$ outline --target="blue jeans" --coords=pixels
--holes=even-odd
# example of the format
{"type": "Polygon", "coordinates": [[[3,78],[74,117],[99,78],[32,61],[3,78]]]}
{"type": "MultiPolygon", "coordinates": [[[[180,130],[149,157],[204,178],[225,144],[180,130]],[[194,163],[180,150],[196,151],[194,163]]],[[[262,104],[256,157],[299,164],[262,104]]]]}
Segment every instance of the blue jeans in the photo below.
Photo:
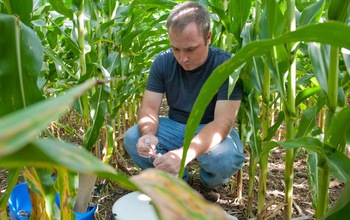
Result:
{"type": "MultiPolygon", "coordinates": [[[[200,155],[197,159],[201,167],[199,175],[200,175],[200,179],[203,184],[212,188],[220,187],[222,184],[227,183],[230,177],[238,170],[242,167],[242,163],[246,160],[243,154],[243,147],[237,132],[233,127],[228,136],[219,144],[211,148],[209,152],[200,155]]],[[[184,137],[186,125],[167,118],[159,118],[159,122],[158,131],[156,135],[159,142],[156,148],[157,155],[159,153],[164,154],[172,150],[177,149],[183,146],[184,137]]],[[[126,133],[124,137],[124,145],[127,151],[135,163],[142,169],[153,168],[153,158],[144,158],[139,155],[136,148],[136,144],[140,136],[137,125],[133,125],[126,133]]],[[[205,124],[200,124],[196,132],[197,134],[205,124]]],[[[186,169],[183,179],[187,180],[188,171],[186,169]]]]}

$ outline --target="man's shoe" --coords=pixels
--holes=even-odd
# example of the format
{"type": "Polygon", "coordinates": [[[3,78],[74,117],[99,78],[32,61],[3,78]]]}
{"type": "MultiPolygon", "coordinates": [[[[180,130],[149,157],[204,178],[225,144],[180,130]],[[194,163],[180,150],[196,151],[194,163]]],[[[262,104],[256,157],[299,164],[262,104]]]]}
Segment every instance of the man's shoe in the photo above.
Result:
{"type": "Polygon", "coordinates": [[[214,203],[218,201],[220,197],[220,195],[217,191],[216,189],[208,187],[201,183],[200,186],[200,195],[201,193],[203,197],[209,201],[214,203]]]}

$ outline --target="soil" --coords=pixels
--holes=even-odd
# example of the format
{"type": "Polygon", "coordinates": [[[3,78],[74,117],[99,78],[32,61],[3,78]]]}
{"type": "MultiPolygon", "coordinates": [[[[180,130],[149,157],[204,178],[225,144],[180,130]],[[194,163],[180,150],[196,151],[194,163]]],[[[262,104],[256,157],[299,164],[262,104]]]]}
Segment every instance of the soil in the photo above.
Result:
{"type": "MultiPolygon", "coordinates": [[[[258,173],[254,175],[253,200],[252,214],[247,215],[247,207],[249,170],[249,153],[247,147],[244,152],[247,159],[242,168],[242,178],[243,182],[241,199],[237,194],[237,179],[236,175],[232,176],[230,182],[218,189],[222,198],[217,202],[228,214],[236,216],[239,220],[244,219],[251,219],[256,215],[257,209],[258,173]]],[[[266,213],[270,214],[270,219],[283,219],[284,181],[284,159],[285,151],[281,148],[276,148],[270,152],[268,168],[266,207],[266,213]]],[[[315,219],[315,213],[312,207],[310,190],[307,178],[307,170],[306,153],[301,150],[297,153],[294,164],[295,173],[293,199],[293,218],[300,220],[303,219],[315,219]]],[[[106,180],[98,179],[91,204],[98,204],[98,210],[95,214],[95,220],[105,220],[114,219],[112,212],[112,205],[122,196],[130,192],[122,188],[113,182],[106,180]]],[[[134,175],[140,172],[140,171],[126,154],[122,155],[118,153],[110,164],[123,172],[125,172],[129,175],[134,175]]],[[[329,188],[330,207],[333,205],[339,196],[345,184],[337,180],[332,178],[329,188]]],[[[190,163],[188,167],[194,178],[193,188],[197,190],[199,185],[198,172],[198,163],[195,161],[190,163]]],[[[0,195],[6,190],[7,184],[7,169],[0,169],[0,195]]],[[[23,182],[23,177],[18,180],[23,182]]],[[[167,109],[162,109],[163,113],[167,109]]],[[[257,166],[257,173],[259,169],[257,166]]]]}

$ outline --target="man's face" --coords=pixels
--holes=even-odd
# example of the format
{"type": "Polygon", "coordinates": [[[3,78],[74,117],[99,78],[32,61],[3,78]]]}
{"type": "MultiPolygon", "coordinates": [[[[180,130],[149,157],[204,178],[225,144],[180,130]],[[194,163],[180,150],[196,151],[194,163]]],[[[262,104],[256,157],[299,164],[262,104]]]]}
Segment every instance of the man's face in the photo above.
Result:
{"type": "Polygon", "coordinates": [[[194,22],[190,22],[183,30],[173,30],[171,26],[169,29],[169,38],[173,53],[176,59],[183,68],[188,71],[194,70],[204,64],[207,58],[209,45],[211,41],[211,33],[209,32],[204,41],[204,38],[194,22]]]}

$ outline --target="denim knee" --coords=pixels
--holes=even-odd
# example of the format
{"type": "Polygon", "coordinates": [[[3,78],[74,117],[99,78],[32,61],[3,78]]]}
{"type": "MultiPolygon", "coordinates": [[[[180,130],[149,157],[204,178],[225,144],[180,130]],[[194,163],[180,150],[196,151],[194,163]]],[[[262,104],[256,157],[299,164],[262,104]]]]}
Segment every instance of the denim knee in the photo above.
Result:
{"type": "Polygon", "coordinates": [[[214,188],[218,187],[223,184],[226,183],[231,176],[242,167],[242,165],[245,160],[243,153],[243,147],[238,135],[236,131],[232,131],[228,137],[219,144],[215,146],[208,152],[198,157],[198,161],[200,162],[201,166],[200,177],[202,182],[207,185],[214,188]]]}
{"type": "Polygon", "coordinates": [[[133,126],[127,130],[124,136],[124,146],[126,150],[129,154],[133,154],[133,152],[136,152],[136,144],[140,136],[137,125],[135,125],[133,126]]]}

